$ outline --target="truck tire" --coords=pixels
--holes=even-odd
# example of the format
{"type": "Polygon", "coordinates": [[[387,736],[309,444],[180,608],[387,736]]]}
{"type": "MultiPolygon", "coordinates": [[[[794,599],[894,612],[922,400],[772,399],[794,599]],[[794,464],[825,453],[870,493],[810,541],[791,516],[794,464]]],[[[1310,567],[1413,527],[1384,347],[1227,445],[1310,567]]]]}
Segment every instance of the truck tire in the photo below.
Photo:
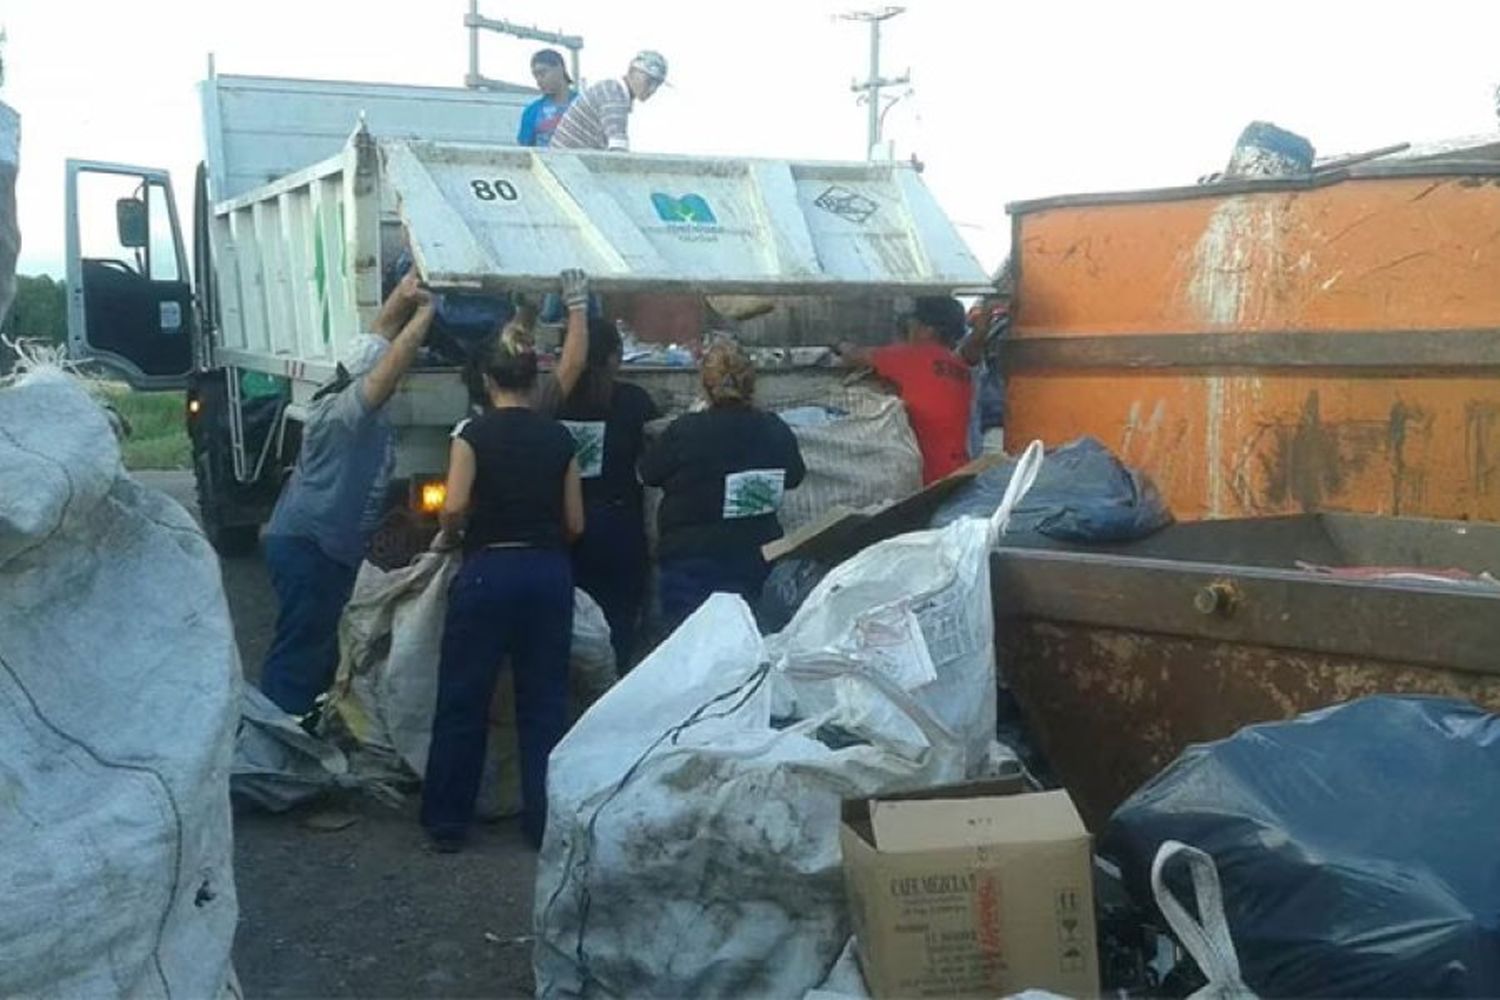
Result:
{"type": "Polygon", "coordinates": [[[189,425],[199,509],[204,532],[220,555],[227,557],[245,556],[257,548],[260,525],[269,515],[277,497],[279,481],[274,465],[257,483],[241,484],[234,477],[231,451],[228,402],[223,373],[208,373],[198,378],[189,390],[196,407],[189,419],[189,425]]]}
{"type": "Polygon", "coordinates": [[[212,456],[205,450],[194,450],[194,467],[201,521],[206,536],[216,551],[223,557],[241,557],[254,553],[259,541],[259,526],[255,524],[226,523],[221,506],[212,456]]]}

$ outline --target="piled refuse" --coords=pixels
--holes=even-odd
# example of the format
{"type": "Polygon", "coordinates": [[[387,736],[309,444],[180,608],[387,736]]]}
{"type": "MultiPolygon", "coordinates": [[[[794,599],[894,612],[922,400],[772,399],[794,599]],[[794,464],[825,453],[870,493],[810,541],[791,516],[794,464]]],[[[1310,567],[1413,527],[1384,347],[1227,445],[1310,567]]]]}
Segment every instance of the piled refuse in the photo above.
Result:
{"type": "Polygon", "coordinates": [[[859,509],[894,500],[922,488],[922,459],[901,398],[867,389],[853,388],[828,394],[815,403],[784,410],[779,414],[793,432],[807,468],[807,475],[798,488],[787,493],[777,518],[789,534],[814,521],[822,513],[834,507],[859,509]]]}
{"type": "MultiPolygon", "coordinates": [[[[1059,541],[1088,544],[1127,541],[1147,537],[1172,523],[1173,517],[1152,480],[1140,470],[1126,465],[1098,441],[1083,437],[1044,455],[1033,485],[1018,501],[1008,518],[1008,535],[1038,535],[1059,541]]],[[[1018,459],[976,463],[983,468],[954,476],[951,489],[939,494],[941,502],[933,504],[922,525],[938,530],[964,517],[990,518],[998,509],[1018,469],[1018,459]]],[[[831,568],[830,560],[814,555],[791,554],[774,562],[756,613],[762,624],[776,630],[785,625],[831,568]]],[[[880,510],[893,500],[916,493],[920,486],[920,464],[906,490],[893,496],[882,492],[885,483],[867,491],[868,509],[880,510]]],[[[835,500],[814,506],[820,513],[838,505],[857,509],[865,504],[835,500]]],[[[794,519],[791,532],[815,520],[811,516],[794,519]]],[[[788,495],[789,500],[806,490],[806,486],[788,495]]]]}
{"type": "MultiPolygon", "coordinates": [[[[1148,536],[1172,523],[1172,517],[1153,481],[1144,473],[1123,463],[1096,439],[1080,438],[1047,453],[1036,481],[1011,516],[1011,530],[1018,533],[1033,532],[1061,541],[1088,543],[1130,541],[1148,536]]],[[[997,508],[1017,467],[1015,461],[1004,461],[982,472],[956,492],[932,517],[932,527],[941,527],[962,516],[986,516],[997,508]]]]}
{"type": "Polygon", "coordinates": [[[843,798],[926,787],[983,775],[994,758],[995,685],[987,556],[1016,501],[1031,483],[1041,452],[1037,446],[1023,460],[1008,497],[991,520],[963,519],[939,531],[905,535],[869,548],[828,574],[784,631],[762,639],[749,608],[733,596],[716,595],[582,718],[551,755],[548,820],[536,895],[538,994],[798,995],[820,983],[848,941],[850,926],[840,869],[839,814],[843,798]]]}
{"type": "Polygon", "coordinates": [[[1294,720],[1249,727],[1229,739],[1190,749],[1116,811],[1100,849],[1120,865],[1134,896],[1148,905],[1162,894],[1152,887],[1156,858],[1164,843],[1181,842],[1202,851],[1217,868],[1229,936],[1246,985],[1259,995],[1360,997],[1493,996],[1500,992],[1500,867],[1493,846],[1493,832],[1500,821],[1500,797],[1488,793],[1500,780],[1500,719],[1464,702],[1441,698],[1376,696],[1307,714],[1294,720]]]}
{"type": "MultiPolygon", "coordinates": [[[[378,765],[394,777],[420,778],[425,769],[435,709],[441,644],[450,582],[460,563],[457,553],[426,552],[409,566],[387,572],[367,562],[362,566],[340,624],[340,664],[330,704],[345,734],[378,765]]],[[[501,674],[491,708],[486,767],[479,800],[480,814],[492,819],[517,814],[520,808],[519,763],[515,722],[514,686],[509,670],[501,674]]],[[[576,716],[614,684],[617,672],[608,625],[599,606],[582,590],[576,590],[569,679],[576,716]]]]}

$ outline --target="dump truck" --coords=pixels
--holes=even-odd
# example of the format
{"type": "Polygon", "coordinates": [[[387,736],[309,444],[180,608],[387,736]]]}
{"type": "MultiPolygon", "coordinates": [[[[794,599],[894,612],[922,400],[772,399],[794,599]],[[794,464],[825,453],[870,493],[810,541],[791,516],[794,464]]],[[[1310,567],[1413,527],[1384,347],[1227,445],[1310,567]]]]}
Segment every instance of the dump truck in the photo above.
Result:
{"type": "MultiPolygon", "coordinates": [[[[201,87],[206,157],[195,180],[190,259],[167,171],[97,161],[69,161],[67,168],[69,343],[72,356],[109,365],[137,389],[184,389],[203,526],[223,553],[252,547],[295,454],[306,403],[333,376],[346,345],[375,316],[394,260],[408,252],[424,282],[444,296],[495,297],[553,292],[563,268],[583,267],[598,293],[623,297],[642,338],[641,316],[685,315],[660,303],[695,303],[712,294],[765,297],[800,305],[781,312],[833,339],[880,337],[870,304],[897,296],[986,289],[988,278],[913,168],[907,164],[812,162],[530,149],[511,145],[522,108],[535,94],[524,88],[461,89],[234,76],[211,73],[201,87]],[[852,317],[863,330],[837,326],[852,317]]],[[[388,406],[398,434],[390,509],[432,512],[452,426],[467,413],[468,395],[454,357],[427,353],[388,406]]],[[[760,393],[769,404],[796,402],[838,376],[810,362],[826,352],[781,346],[762,375],[760,393]]],[[[691,364],[635,366],[627,372],[671,410],[682,408],[697,392],[691,364]]],[[[372,544],[400,550],[410,538],[411,518],[393,517],[372,544]]]]}

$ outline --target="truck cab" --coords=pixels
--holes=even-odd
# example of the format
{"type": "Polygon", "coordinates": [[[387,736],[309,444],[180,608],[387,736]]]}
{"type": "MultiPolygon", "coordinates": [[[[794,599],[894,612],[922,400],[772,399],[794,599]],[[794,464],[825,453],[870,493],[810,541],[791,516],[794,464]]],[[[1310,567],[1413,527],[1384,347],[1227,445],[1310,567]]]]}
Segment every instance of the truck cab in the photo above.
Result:
{"type": "Polygon", "coordinates": [[[132,386],[143,389],[183,389],[193,368],[197,321],[190,276],[170,178],[164,170],[69,159],[66,165],[68,339],[71,356],[104,362],[121,373],[132,386]]]}
{"type": "MultiPolygon", "coordinates": [[[[337,154],[360,125],[394,137],[436,136],[458,142],[510,141],[531,91],[489,80],[483,90],[217,74],[212,67],[200,90],[205,155],[193,184],[191,218],[180,214],[171,176],[164,169],[90,160],[66,162],[68,349],[72,359],[101,365],[138,391],[186,391],[184,417],[191,441],[200,508],[206,533],[223,554],[252,550],[296,451],[299,434],[289,377],[230,366],[219,356],[220,284],[211,229],[215,206],[337,154]]],[[[343,242],[336,235],[324,249],[330,261],[343,242]]]]}

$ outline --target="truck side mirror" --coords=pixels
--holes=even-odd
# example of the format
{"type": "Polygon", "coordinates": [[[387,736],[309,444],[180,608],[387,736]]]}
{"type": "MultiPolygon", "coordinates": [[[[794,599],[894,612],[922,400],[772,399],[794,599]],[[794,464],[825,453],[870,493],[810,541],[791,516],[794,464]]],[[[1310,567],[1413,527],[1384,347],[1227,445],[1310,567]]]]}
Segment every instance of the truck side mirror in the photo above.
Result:
{"type": "Polygon", "coordinates": [[[149,242],[149,234],[147,206],[143,199],[131,197],[116,200],[116,216],[118,240],[121,246],[132,249],[145,248],[149,242]]]}

